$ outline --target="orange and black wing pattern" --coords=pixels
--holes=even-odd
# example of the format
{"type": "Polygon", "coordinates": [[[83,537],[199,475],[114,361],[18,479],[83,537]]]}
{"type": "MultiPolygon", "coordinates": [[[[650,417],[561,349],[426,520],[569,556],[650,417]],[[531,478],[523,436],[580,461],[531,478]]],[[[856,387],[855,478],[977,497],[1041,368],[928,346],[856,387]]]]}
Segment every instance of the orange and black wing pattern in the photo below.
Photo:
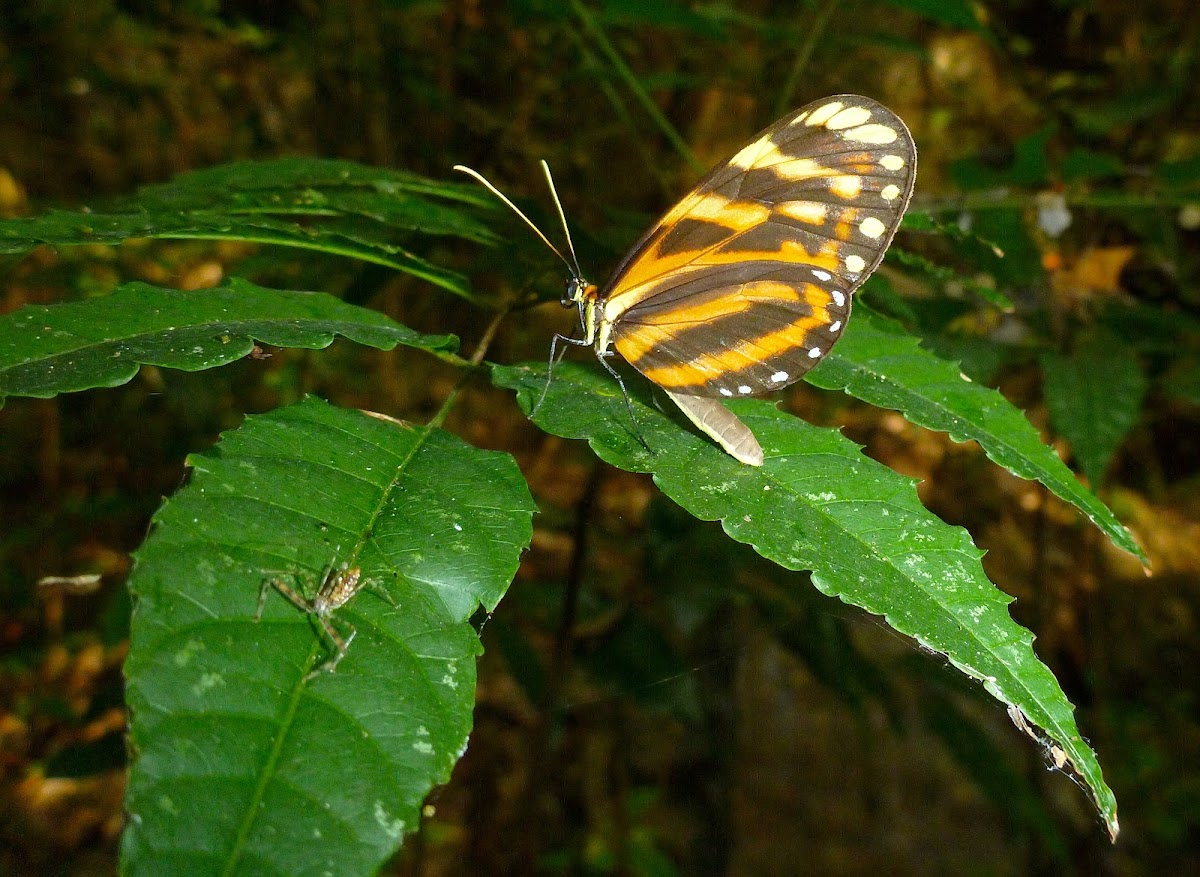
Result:
{"type": "Polygon", "coordinates": [[[598,295],[617,350],[634,368],[675,395],[729,398],[752,395],[784,387],[799,379],[828,352],[843,330],[850,313],[852,295],[881,261],[909,202],[915,179],[916,151],[911,135],[899,117],[873,99],[844,94],[811,103],[768,127],[726,163],[720,165],[646,233],[598,295]]]}

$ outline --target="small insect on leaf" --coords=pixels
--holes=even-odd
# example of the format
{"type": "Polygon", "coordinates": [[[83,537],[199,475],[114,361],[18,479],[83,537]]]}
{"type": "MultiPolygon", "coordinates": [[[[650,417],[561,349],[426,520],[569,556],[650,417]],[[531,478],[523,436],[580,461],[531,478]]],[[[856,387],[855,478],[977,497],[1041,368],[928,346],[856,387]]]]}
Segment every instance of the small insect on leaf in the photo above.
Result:
{"type": "MultiPolygon", "coordinates": [[[[357,631],[353,626],[346,624],[349,635],[343,635],[333,623],[332,614],[351,600],[366,584],[359,567],[350,567],[348,563],[337,566],[335,560],[327,568],[313,597],[309,598],[291,586],[281,577],[272,577],[263,580],[260,590],[256,619],[260,620],[269,590],[273,588],[297,608],[315,618],[321,626],[333,647],[333,653],[324,659],[304,678],[307,682],[322,672],[333,672],[344,657],[357,631]]],[[[297,575],[292,578],[303,579],[303,575],[297,575]]]]}

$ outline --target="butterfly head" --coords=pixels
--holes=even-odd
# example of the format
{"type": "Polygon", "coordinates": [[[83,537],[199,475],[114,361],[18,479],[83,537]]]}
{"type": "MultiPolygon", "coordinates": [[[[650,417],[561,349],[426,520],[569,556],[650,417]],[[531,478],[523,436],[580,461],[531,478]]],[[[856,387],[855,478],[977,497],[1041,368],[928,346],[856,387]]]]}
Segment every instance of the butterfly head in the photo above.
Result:
{"type": "Polygon", "coordinates": [[[588,300],[595,299],[598,293],[598,287],[581,277],[572,276],[567,282],[564,294],[560,303],[565,308],[572,308],[582,304],[588,300]]]}

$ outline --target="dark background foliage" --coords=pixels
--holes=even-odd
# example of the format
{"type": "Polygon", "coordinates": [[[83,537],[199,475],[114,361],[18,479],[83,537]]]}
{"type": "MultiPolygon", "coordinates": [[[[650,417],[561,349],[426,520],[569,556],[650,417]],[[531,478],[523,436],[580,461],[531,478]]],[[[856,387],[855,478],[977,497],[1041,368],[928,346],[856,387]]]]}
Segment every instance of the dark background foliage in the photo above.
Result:
{"type": "MultiPolygon", "coordinates": [[[[1024,3],[844,2],[730,4],[521,2],[80,3],[34,0],[0,17],[0,211],[9,216],[83,205],[226,160],[295,154],[345,158],[447,178],[454,163],[476,166],[548,220],[536,160],[551,162],[584,264],[597,276],[708,166],[785,110],[827,94],[856,90],[886,102],[910,124],[921,151],[916,210],[936,220],[906,232],[869,297],[1024,409],[1135,532],[1153,563],[1150,576],[1064,504],[988,462],[981,451],[836,394],[798,386],[782,404],[815,423],[838,426],[886,465],[921,479],[922,501],[989,551],[984,563],[1071,699],[1121,804],[1122,838],[1110,847],[1086,797],[981,693],[872,618],[809,590],[783,587],[784,573],[663,500],[649,479],[601,466],[585,447],[538,434],[506,394],[480,383],[463,395],[446,424],[475,445],[514,452],[543,510],[517,581],[486,627],[472,746],[389,874],[600,873],[630,874],[913,873],[1188,873],[1200,869],[1200,729],[1197,714],[1200,506],[1197,500],[1200,117],[1194,85],[1200,64],[1200,16],[1189,1],[1024,3]]],[[[183,460],[242,419],[309,394],[419,422],[430,418],[459,378],[454,368],[410,350],[380,353],[340,342],[325,351],[282,351],[198,375],[148,368],[126,387],[43,400],[9,399],[0,416],[0,872],[19,874],[99,874],[113,871],[123,783],[121,664],[126,645],[128,553],[142,541],[150,514],[184,479],[183,460]],[[37,580],[88,571],[103,573],[100,589],[81,596],[37,580]]],[[[415,279],[343,259],[228,243],[134,242],[115,248],[46,249],[5,261],[0,310],[105,294],[127,279],[185,288],[209,287],[231,271],[282,287],[329,290],[427,332],[457,332],[469,351],[487,323],[480,309],[415,279]]],[[[502,249],[435,242],[423,256],[467,274],[480,298],[558,297],[562,268],[515,226],[502,249]]],[[[519,312],[488,354],[501,363],[538,357],[571,317],[552,308],[519,312]]]]}

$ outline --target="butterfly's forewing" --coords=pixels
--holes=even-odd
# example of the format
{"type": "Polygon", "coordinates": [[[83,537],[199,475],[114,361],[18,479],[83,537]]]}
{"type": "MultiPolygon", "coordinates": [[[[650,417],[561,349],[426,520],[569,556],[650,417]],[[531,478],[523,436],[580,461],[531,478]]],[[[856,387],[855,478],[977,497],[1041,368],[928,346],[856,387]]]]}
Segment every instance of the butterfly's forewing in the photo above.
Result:
{"type": "Polygon", "coordinates": [[[840,335],[849,316],[852,294],[878,265],[899,224],[912,192],[916,161],[915,145],[905,125],[894,113],[869,98],[844,94],[810,104],[771,125],[726,163],[718,166],[687,196],[652,227],[628,255],[600,295],[617,351],[647,377],[677,395],[728,397],[762,393],[795,382],[824,356],[840,335]]]}

